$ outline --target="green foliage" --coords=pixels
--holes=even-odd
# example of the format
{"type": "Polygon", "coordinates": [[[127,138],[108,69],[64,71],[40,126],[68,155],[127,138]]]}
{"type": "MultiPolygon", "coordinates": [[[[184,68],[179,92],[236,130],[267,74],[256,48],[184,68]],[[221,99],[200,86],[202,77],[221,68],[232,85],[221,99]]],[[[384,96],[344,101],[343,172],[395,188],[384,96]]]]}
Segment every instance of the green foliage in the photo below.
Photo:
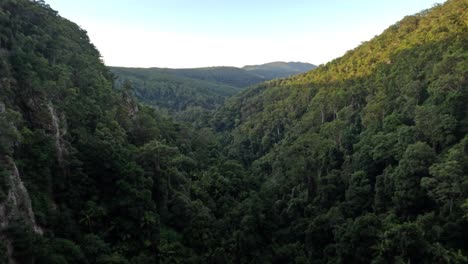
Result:
{"type": "MultiPolygon", "coordinates": [[[[258,204],[257,210],[265,217],[246,234],[257,245],[254,250],[247,247],[241,251],[253,260],[258,256],[269,263],[277,255],[282,262],[293,262],[292,254],[302,255],[300,249],[293,249],[293,243],[308,245],[303,249],[308,263],[463,263],[468,251],[460,235],[467,231],[466,212],[467,149],[465,136],[468,128],[466,120],[467,80],[467,25],[463,22],[467,7],[464,1],[452,0],[415,15],[406,17],[375,38],[337,59],[310,72],[289,78],[271,81],[246,90],[229,100],[212,118],[212,127],[223,136],[226,157],[241,160],[260,184],[242,204],[247,205],[255,197],[258,204]]],[[[247,211],[242,214],[244,219],[256,219],[253,214],[247,211]]]]}
{"type": "Polygon", "coordinates": [[[5,107],[0,101],[0,154],[11,154],[13,150],[14,145],[18,143],[20,136],[15,126],[18,124],[21,119],[20,113],[7,109],[9,110],[1,109],[5,107]]]}
{"type": "Polygon", "coordinates": [[[459,206],[459,204],[455,204],[455,202],[459,203],[463,202],[461,199],[466,193],[468,189],[468,180],[466,176],[464,170],[463,164],[466,164],[467,160],[466,154],[463,153],[466,146],[466,137],[460,144],[456,145],[449,150],[443,162],[437,163],[430,167],[430,176],[421,179],[421,186],[427,190],[428,194],[433,200],[437,202],[443,211],[448,211],[448,215],[452,213],[454,206],[459,206]]]}
{"type": "MultiPolygon", "coordinates": [[[[116,84],[123,88],[125,81],[130,82],[132,87],[132,92],[140,101],[160,110],[174,115],[177,119],[190,122],[195,122],[203,117],[204,113],[214,110],[222,104],[226,98],[231,96],[239,92],[241,88],[229,83],[220,82],[220,80],[200,77],[202,76],[197,76],[197,69],[193,70],[193,74],[187,70],[177,70],[150,68],[149,69],[131,68],[122,68],[110,67],[111,71],[116,75],[117,79],[116,84]]],[[[246,76],[238,76],[240,80],[246,76]]],[[[206,76],[212,76],[209,72],[206,76]]]]}
{"type": "Polygon", "coordinates": [[[420,142],[414,144],[409,146],[395,171],[394,177],[395,191],[393,199],[396,210],[404,215],[410,215],[419,212],[427,199],[425,199],[424,194],[420,186],[420,182],[423,177],[429,174],[429,168],[435,157],[432,149],[427,144],[420,142]]]}
{"type": "Polygon", "coordinates": [[[158,260],[161,244],[160,229],[173,225],[181,234],[196,215],[191,215],[194,207],[190,198],[192,176],[205,167],[198,160],[210,160],[209,154],[217,152],[217,141],[204,131],[199,132],[188,126],[177,124],[150,108],[137,103],[128,84],[122,91],[113,89],[112,75],[103,64],[96,49],[90,43],[85,31],[60,16],[43,2],[7,0],[0,3],[2,23],[0,27],[0,59],[2,67],[2,89],[0,93],[1,109],[0,194],[3,201],[10,187],[5,184],[11,170],[3,166],[4,160],[12,158],[29,193],[37,223],[46,231],[42,236],[18,226],[10,226],[7,233],[1,229],[0,234],[13,243],[14,255],[20,262],[53,263],[153,263],[158,260]]]}
{"type": "Polygon", "coordinates": [[[165,69],[151,68],[152,71],[160,71],[166,73],[172,74],[181,77],[185,77],[193,79],[207,81],[215,83],[219,83],[240,88],[244,88],[253,84],[259,83],[265,80],[263,77],[235,67],[219,66],[221,67],[192,68],[194,69],[165,69]]]}
{"type": "Polygon", "coordinates": [[[279,62],[274,62],[257,65],[248,65],[241,68],[253,74],[255,74],[262,77],[266,80],[268,80],[287,77],[309,71],[317,67],[317,66],[308,63],[294,62],[281,62],[277,61],[279,62]]]}
{"type": "Polygon", "coordinates": [[[354,220],[350,219],[338,229],[335,235],[337,243],[337,253],[339,262],[356,263],[365,263],[376,257],[377,254],[375,246],[379,242],[382,230],[382,224],[380,218],[373,214],[363,214],[354,220]]]}
{"type": "Polygon", "coordinates": [[[422,262],[424,255],[429,253],[428,248],[428,242],[424,239],[423,230],[415,223],[405,223],[393,226],[384,232],[382,239],[379,243],[378,250],[379,258],[389,263],[422,262]]]}
{"type": "Polygon", "coordinates": [[[226,99],[238,93],[246,87],[268,80],[298,74],[313,69],[314,65],[303,63],[292,63],[276,62],[259,65],[247,66],[243,68],[227,67],[216,67],[185,69],[151,68],[132,68],[110,67],[110,69],[117,77],[116,85],[125,91],[125,83],[129,82],[133,87],[133,92],[140,101],[160,110],[166,111],[178,120],[192,123],[198,127],[208,125],[201,120],[207,120],[214,110],[223,104],[226,99]]]}
{"type": "Polygon", "coordinates": [[[369,180],[364,172],[360,171],[355,173],[350,177],[348,190],[347,188],[345,195],[346,200],[345,205],[346,210],[350,211],[350,215],[360,215],[367,210],[369,210],[372,203],[372,199],[370,199],[373,195],[371,186],[369,180]]]}
{"type": "Polygon", "coordinates": [[[467,263],[466,233],[468,228],[468,109],[466,33],[466,3],[462,0],[451,0],[396,23],[379,36],[339,58],[308,73],[263,83],[245,90],[220,107],[225,99],[240,88],[224,85],[238,78],[230,69],[205,69],[178,71],[155,69],[112,69],[119,74],[127,75],[130,82],[113,84],[113,76],[105,66],[83,30],[60,16],[42,1],[6,0],[0,3],[0,71],[2,75],[0,97],[0,206],[11,187],[6,184],[11,172],[4,161],[14,161],[31,198],[36,221],[45,232],[38,234],[20,216],[8,215],[11,224],[1,231],[0,257],[9,242],[13,248],[13,256],[18,263],[401,263],[467,263]],[[193,124],[176,123],[158,110],[138,103],[136,98],[170,112],[193,124]]]}

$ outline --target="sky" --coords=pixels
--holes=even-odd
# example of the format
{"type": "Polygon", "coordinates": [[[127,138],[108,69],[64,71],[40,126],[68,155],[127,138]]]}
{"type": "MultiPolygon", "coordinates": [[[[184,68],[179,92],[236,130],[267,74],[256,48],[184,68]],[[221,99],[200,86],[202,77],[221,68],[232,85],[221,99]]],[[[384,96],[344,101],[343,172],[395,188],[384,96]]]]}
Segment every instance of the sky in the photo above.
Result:
{"type": "Polygon", "coordinates": [[[275,61],[301,61],[319,65],[341,56],[347,51],[357,47],[362,41],[367,41],[404,17],[431,7],[436,3],[442,3],[444,0],[78,0],[45,0],[48,4],[62,16],[74,22],[87,31],[91,41],[100,52],[107,66],[185,68],[215,66],[234,66],[238,67],[275,61]]]}

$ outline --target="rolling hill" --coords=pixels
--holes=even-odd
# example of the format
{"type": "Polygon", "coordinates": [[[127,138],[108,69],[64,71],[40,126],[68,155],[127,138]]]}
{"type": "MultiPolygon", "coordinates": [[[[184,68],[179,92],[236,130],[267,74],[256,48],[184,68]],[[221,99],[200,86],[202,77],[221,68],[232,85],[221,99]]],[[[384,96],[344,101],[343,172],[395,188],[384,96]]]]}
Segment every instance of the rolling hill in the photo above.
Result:
{"type": "Polygon", "coordinates": [[[169,113],[179,120],[194,122],[202,115],[206,116],[207,112],[220,106],[225,99],[238,93],[247,87],[268,80],[288,76],[306,71],[314,68],[314,65],[303,63],[295,63],[275,62],[266,64],[253,66],[247,66],[243,68],[229,67],[215,67],[184,69],[154,68],[134,68],[110,67],[111,72],[117,77],[116,83],[118,87],[122,86],[125,80],[129,80],[136,96],[142,102],[169,113]]]}
{"type": "Polygon", "coordinates": [[[0,263],[87,263],[110,264],[197,263],[310,263],[314,264],[337,263],[468,263],[468,201],[468,33],[466,0],[451,0],[398,21],[378,36],[340,57],[311,71],[246,87],[236,86],[226,72],[229,68],[174,72],[170,69],[109,69],[83,29],[59,15],[43,1],[2,0],[0,7],[0,263]],[[203,110],[192,116],[195,126],[176,122],[160,112],[169,110],[180,113],[197,107],[203,110]],[[158,109],[141,103],[135,98],[146,89],[156,97],[158,109]],[[114,78],[118,70],[131,82],[114,78]]]}
{"type": "Polygon", "coordinates": [[[288,78],[266,82],[246,90],[231,99],[216,113],[212,123],[217,132],[224,133],[225,153],[229,158],[242,161],[251,172],[257,184],[239,208],[251,208],[250,212],[242,216],[237,229],[243,241],[242,259],[246,262],[253,259],[274,263],[464,263],[468,261],[465,235],[468,230],[468,74],[468,45],[467,2],[463,0],[450,0],[445,3],[404,18],[387,29],[380,35],[315,70],[288,78]]]}
{"type": "Polygon", "coordinates": [[[302,73],[309,71],[317,67],[312,64],[300,62],[283,62],[277,61],[279,62],[274,62],[258,65],[248,65],[241,68],[245,70],[262,77],[263,79],[268,80],[280,78],[283,78],[302,73]]]}

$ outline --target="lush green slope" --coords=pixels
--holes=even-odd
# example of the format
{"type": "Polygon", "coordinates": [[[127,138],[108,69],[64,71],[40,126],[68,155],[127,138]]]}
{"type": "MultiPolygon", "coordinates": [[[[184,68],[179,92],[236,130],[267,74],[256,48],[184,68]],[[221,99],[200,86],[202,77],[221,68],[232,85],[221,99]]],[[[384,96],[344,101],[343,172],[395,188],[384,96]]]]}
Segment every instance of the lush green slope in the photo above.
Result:
{"type": "Polygon", "coordinates": [[[233,67],[225,67],[221,66],[219,67],[196,68],[188,69],[155,69],[160,71],[173,74],[177,76],[186,77],[213,82],[221,83],[242,88],[248,87],[248,86],[259,83],[266,79],[251,73],[239,68],[233,67]]]}
{"type": "Polygon", "coordinates": [[[110,67],[110,69],[117,77],[117,86],[122,87],[125,80],[129,81],[135,92],[136,97],[141,101],[158,109],[167,111],[180,120],[198,123],[200,119],[206,119],[209,112],[223,104],[225,99],[240,92],[243,88],[268,80],[305,72],[313,68],[312,64],[275,62],[261,65],[247,66],[243,68],[229,67],[216,67],[185,69],[151,68],[134,68],[110,67]]]}
{"type": "Polygon", "coordinates": [[[117,78],[116,83],[117,87],[123,87],[124,82],[128,80],[134,91],[135,96],[142,102],[153,107],[167,112],[177,120],[193,123],[197,126],[207,125],[203,120],[207,120],[212,111],[222,105],[226,98],[230,97],[238,93],[244,88],[249,85],[263,81],[263,79],[238,68],[232,67],[220,67],[185,69],[141,68],[132,68],[110,67],[110,70],[114,73],[117,78]]]}
{"type": "Polygon", "coordinates": [[[111,67],[111,72],[117,76],[116,86],[122,88],[127,80],[130,82],[126,84],[131,86],[135,95],[139,101],[170,114],[178,120],[196,123],[200,123],[199,120],[206,119],[209,113],[223,104],[226,98],[230,97],[240,92],[240,88],[217,82],[210,80],[205,80],[187,77],[178,74],[174,74],[169,70],[158,69],[152,68],[148,69],[138,68],[123,68],[111,67]]]}
{"type": "Polygon", "coordinates": [[[306,72],[316,68],[316,66],[312,64],[299,62],[273,62],[259,65],[248,65],[241,68],[253,74],[258,75],[262,77],[266,80],[270,80],[274,79],[287,77],[298,74],[306,72]]]}
{"type": "Polygon", "coordinates": [[[467,2],[463,0],[449,0],[445,4],[403,19],[378,36],[339,58],[313,71],[286,79],[268,82],[247,90],[231,100],[217,113],[213,123],[217,130],[225,133],[226,151],[230,157],[241,160],[262,183],[238,208],[256,208],[243,216],[236,229],[241,235],[244,261],[254,259],[258,262],[291,263],[467,263],[468,248],[465,242],[468,229],[467,215],[468,203],[468,53],[467,2]]]}
{"type": "MultiPolygon", "coordinates": [[[[0,263],[52,263],[454,263],[467,263],[468,203],[468,63],[467,4],[465,0],[449,0],[443,5],[403,19],[375,38],[338,59],[307,73],[284,79],[270,81],[247,89],[230,100],[212,116],[196,116],[198,125],[211,122],[218,134],[207,128],[196,129],[167,120],[156,109],[139,105],[129,84],[113,83],[113,74],[104,66],[84,30],[60,16],[41,1],[3,0],[0,6],[0,263]]],[[[205,86],[205,80],[198,80],[211,96],[224,95],[224,86],[205,86]]],[[[183,76],[178,86],[192,86],[193,77],[183,76]]],[[[191,105],[205,107],[206,98],[196,98],[191,105]]],[[[157,73],[172,83],[172,73],[157,73]]]]}
{"type": "Polygon", "coordinates": [[[99,53],[89,41],[86,32],[73,23],[59,16],[42,1],[16,0],[2,0],[0,4],[0,257],[0,263],[149,263],[170,263],[171,253],[196,259],[203,251],[195,251],[195,245],[203,226],[211,225],[210,221],[198,223],[192,219],[203,218],[208,210],[202,202],[191,198],[192,188],[199,186],[198,175],[208,169],[203,164],[213,164],[213,173],[220,169],[226,172],[237,169],[235,161],[223,166],[224,161],[217,162],[218,152],[209,130],[194,130],[162,118],[154,109],[138,104],[129,90],[114,90],[112,76],[100,59],[99,53]]]}

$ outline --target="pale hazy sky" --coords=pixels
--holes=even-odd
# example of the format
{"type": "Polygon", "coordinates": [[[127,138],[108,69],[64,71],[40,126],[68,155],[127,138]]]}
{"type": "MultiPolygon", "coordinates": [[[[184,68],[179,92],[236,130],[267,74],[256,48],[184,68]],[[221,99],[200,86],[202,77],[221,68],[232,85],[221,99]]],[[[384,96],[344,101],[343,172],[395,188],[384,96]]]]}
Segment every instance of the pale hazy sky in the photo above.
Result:
{"type": "Polygon", "coordinates": [[[211,66],[239,66],[277,61],[299,61],[322,64],[342,55],[347,51],[370,39],[405,16],[410,15],[431,7],[444,0],[78,0],[46,0],[46,2],[62,16],[75,22],[88,32],[91,40],[99,50],[106,64],[112,66],[145,67],[168,67],[181,68],[211,66]]]}

